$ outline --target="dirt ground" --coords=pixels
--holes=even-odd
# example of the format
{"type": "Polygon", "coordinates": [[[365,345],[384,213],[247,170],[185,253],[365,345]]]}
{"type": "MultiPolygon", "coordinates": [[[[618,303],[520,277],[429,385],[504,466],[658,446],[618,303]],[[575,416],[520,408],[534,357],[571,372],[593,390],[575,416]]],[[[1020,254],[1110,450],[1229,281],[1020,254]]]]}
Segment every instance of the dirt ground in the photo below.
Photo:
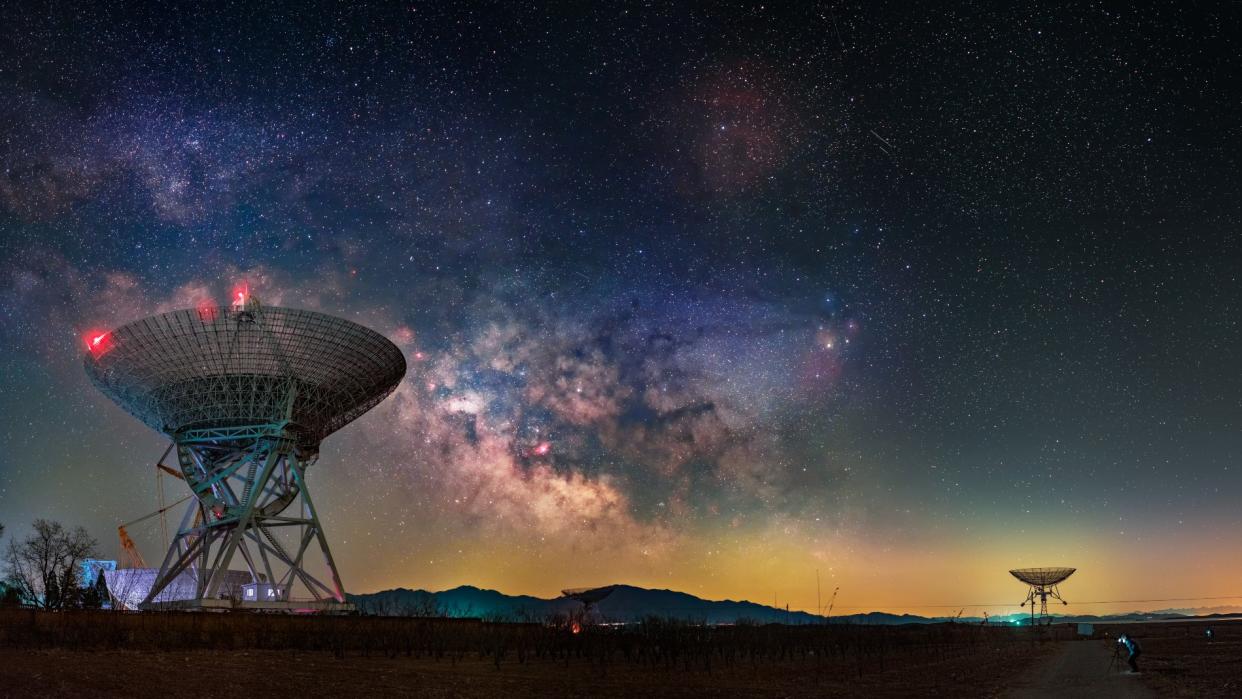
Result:
{"type": "Polygon", "coordinates": [[[656,618],[622,628],[591,626],[582,629],[554,619],[541,623],[486,622],[476,619],[396,617],[291,617],[276,615],[0,610],[0,698],[76,696],[163,697],[184,692],[268,696],[277,692],[299,697],[376,696],[483,697],[574,696],[593,697],[940,696],[945,697],[1000,696],[1018,671],[1074,636],[1070,628],[1030,629],[959,624],[884,626],[824,625],[798,626],[740,624],[720,628],[656,618]]]}
{"type": "Polygon", "coordinates": [[[603,674],[585,665],[558,666],[548,663],[506,664],[498,669],[487,661],[471,660],[455,663],[412,658],[352,657],[340,661],[327,654],[268,651],[178,652],[27,650],[0,649],[0,697],[164,697],[186,692],[199,693],[217,690],[233,696],[268,696],[278,693],[302,698],[353,696],[502,697],[513,699],[536,696],[591,697],[651,696],[672,697],[862,696],[871,697],[924,696],[998,696],[1012,673],[1014,658],[995,655],[959,658],[907,670],[901,667],[864,675],[820,676],[804,670],[771,666],[724,672],[683,671],[620,666],[603,674]]]}
{"type": "Polygon", "coordinates": [[[1119,626],[1109,629],[1114,635],[1120,631],[1132,633],[1142,643],[1143,653],[1139,659],[1142,682],[1162,697],[1242,697],[1242,621],[1203,621],[1183,624],[1147,624],[1130,627],[1119,626]],[[1208,627],[1214,631],[1214,638],[1209,641],[1206,634],[1208,627]]]}
{"type": "MultiPolygon", "coordinates": [[[[289,694],[301,698],[350,696],[503,697],[751,697],[783,696],[946,697],[1166,697],[1242,696],[1242,623],[1220,621],[1096,626],[1096,639],[1074,641],[1072,628],[1041,634],[1045,641],[1020,641],[1025,629],[978,635],[991,641],[953,646],[942,655],[899,650],[903,634],[924,634],[927,630],[882,630],[890,648],[887,661],[867,655],[867,666],[855,666],[851,656],[822,664],[814,660],[742,662],[726,667],[665,666],[628,661],[619,653],[605,666],[577,657],[514,659],[511,654],[498,664],[480,653],[467,653],[457,660],[347,650],[342,656],[324,650],[276,650],[251,648],[163,650],[149,642],[135,650],[97,644],[73,651],[46,641],[50,638],[78,639],[69,628],[35,637],[44,641],[23,646],[16,635],[0,646],[0,697],[163,697],[184,692],[241,695],[289,694]],[[1138,677],[1108,668],[1115,637],[1123,631],[1138,637],[1144,648],[1138,677]]],[[[242,631],[266,620],[220,620],[185,617],[206,627],[209,620],[242,631]]],[[[163,639],[157,617],[122,618],[148,625],[155,638],[163,639]]],[[[938,637],[950,639],[968,630],[960,627],[938,637]]],[[[500,633],[475,624],[480,634],[500,633]]],[[[39,616],[42,622],[57,622],[61,617],[39,616]]]]}
{"type": "Polygon", "coordinates": [[[1113,644],[1104,639],[1061,641],[1048,656],[1014,679],[1014,683],[1004,695],[1010,699],[1034,699],[1041,697],[1096,699],[1149,699],[1157,696],[1150,687],[1143,683],[1141,675],[1129,673],[1129,666],[1112,661],[1113,644]]]}

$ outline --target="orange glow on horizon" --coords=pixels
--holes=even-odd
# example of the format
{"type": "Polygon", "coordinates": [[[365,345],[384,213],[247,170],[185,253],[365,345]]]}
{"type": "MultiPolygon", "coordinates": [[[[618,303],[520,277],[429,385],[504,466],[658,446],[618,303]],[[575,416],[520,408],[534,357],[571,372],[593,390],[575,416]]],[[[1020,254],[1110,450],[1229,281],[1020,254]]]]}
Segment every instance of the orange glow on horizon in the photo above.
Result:
{"type": "MultiPolygon", "coordinates": [[[[709,552],[696,545],[697,535],[658,557],[616,547],[589,560],[593,584],[625,584],[652,589],[673,589],[708,600],[744,600],[814,614],[818,603],[826,613],[833,588],[839,587],[831,617],[874,612],[940,617],[1000,617],[1030,614],[1021,604],[1028,590],[1007,572],[1013,568],[1066,565],[1078,570],[1059,587],[1068,605],[1049,604],[1050,614],[1102,615],[1175,609],[1242,608],[1241,590],[1230,583],[1242,575],[1242,555],[1223,555],[1203,545],[1191,546],[1174,536],[1149,541],[1140,560],[1111,532],[1095,532],[1089,536],[1058,531],[1039,541],[999,531],[968,542],[949,534],[945,541],[912,540],[896,546],[880,546],[873,535],[826,534],[816,542],[780,540],[769,531],[730,532],[709,552]],[[1152,560],[1161,560],[1162,575],[1151,576],[1152,560]]],[[[376,568],[369,558],[365,566],[351,561],[346,570],[357,567],[355,592],[417,586],[434,592],[468,584],[509,594],[553,598],[562,587],[580,581],[572,572],[587,564],[580,553],[551,551],[534,561],[517,549],[511,552],[481,551],[463,554],[447,543],[442,551],[428,551],[436,566],[376,568]]]]}

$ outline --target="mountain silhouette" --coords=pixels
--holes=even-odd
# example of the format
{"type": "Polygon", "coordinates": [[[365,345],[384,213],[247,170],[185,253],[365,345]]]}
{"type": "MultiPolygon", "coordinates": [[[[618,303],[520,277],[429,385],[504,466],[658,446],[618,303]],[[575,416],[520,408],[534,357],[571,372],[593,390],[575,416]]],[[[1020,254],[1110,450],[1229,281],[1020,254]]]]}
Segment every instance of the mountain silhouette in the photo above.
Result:
{"type": "MultiPolygon", "coordinates": [[[[747,601],[707,600],[687,593],[663,589],[650,589],[628,585],[615,585],[613,591],[593,607],[592,615],[601,621],[628,623],[651,617],[669,618],[709,624],[758,623],[804,624],[821,623],[846,623],[876,625],[922,624],[954,621],[980,624],[982,617],[935,617],[877,612],[833,616],[828,618],[747,601]]],[[[464,585],[439,592],[401,588],[348,596],[362,613],[375,615],[472,617],[490,620],[541,622],[551,617],[581,611],[582,603],[563,597],[548,599],[525,595],[509,595],[493,590],[464,585]]],[[[1054,616],[1055,622],[1141,621],[1201,617],[1234,616],[1225,608],[1203,608],[1195,610],[1168,610],[1101,615],[1087,614],[1054,616]]],[[[989,624],[1029,624],[1029,614],[992,615],[989,624]]]]}
{"type": "MultiPolygon", "coordinates": [[[[373,593],[348,596],[362,613],[394,615],[441,615],[490,619],[541,621],[555,615],[562,615],[582,609],[581,602],[563,597],[547,599],[524,595],[512,596],[493,590],[465,585],[438,592],[400,588],[373,593]]],[[[650,589],[627,585],[615,585],[613,592],[593,607],[593,615],[603,621],[631,622],[650,617],[672,618],[711,624],[727,624],[741,622],[802,624],[823,623],[824,618],[809,613],[782,609],[746,601],[703,599],[687,593],[662,589],[650,589]]],[[[873,612],[831,618],[834,623],[844,622],[878,624],[924,623],[937,620],[911,615],[897,615],[873,612]]]]}

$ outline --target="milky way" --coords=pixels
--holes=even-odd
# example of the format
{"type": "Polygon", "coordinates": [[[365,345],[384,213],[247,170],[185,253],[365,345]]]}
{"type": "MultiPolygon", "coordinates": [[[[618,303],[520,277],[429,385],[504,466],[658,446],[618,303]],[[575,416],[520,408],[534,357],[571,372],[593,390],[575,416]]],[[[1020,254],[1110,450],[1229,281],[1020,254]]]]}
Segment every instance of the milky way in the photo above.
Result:
{"type": "MultiPolygon", "coordinates": [[[[547,596],[568,585],[626,582],[813,608],[816,570],[852,606],[913,610],[922,604],[1019,600],[1003,570],[1021,565],[1078,565],[1080,589],[1098,599],[1234,594],[1238,545],[1239,366],[1237,248],[1239,205],[1238,18],[1164,4],[1122,12],[1075,5],[1019,10],[967,5],[911,11],[904,4],[694,9],[606,8],[551,11],[507,3],[491,7],[255,7],[242,4],[144,12],[75,8],[7,12],[0,58],[0,410],[0,521],[14,532],[39,515],[87,525],[114,556],[112,526],[156,508],[152,463],[160,440],[93,391],[81,373],[81,337],[158,311],[223,300],[242,282],[266,304],[321,309],[377,328],[404,350],[411,370],[392,398],[328,441],[311,479],[350,589],[470,583],[547,596]],[[1130,583],[1155,561],[1176,559],[1205,575],[1172,575],[1154,591],[1130,583]]],[[[154,555],[158,534],[135,532],[154,555]]]]}

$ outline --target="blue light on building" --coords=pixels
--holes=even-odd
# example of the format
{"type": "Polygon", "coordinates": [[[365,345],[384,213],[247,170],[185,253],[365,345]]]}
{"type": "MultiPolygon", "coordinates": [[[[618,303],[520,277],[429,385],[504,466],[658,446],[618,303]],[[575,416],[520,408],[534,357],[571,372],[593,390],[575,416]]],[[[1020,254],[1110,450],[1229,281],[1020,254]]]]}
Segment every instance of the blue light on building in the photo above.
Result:
{"type": "Polygon", "coordinates": [[[101,572],[107,571],[111,572],[117,570],[117,561],[113,560],[93,559],[86,559],[80,563],[80,585],[84,588],[94,586],[101,572]]]}

